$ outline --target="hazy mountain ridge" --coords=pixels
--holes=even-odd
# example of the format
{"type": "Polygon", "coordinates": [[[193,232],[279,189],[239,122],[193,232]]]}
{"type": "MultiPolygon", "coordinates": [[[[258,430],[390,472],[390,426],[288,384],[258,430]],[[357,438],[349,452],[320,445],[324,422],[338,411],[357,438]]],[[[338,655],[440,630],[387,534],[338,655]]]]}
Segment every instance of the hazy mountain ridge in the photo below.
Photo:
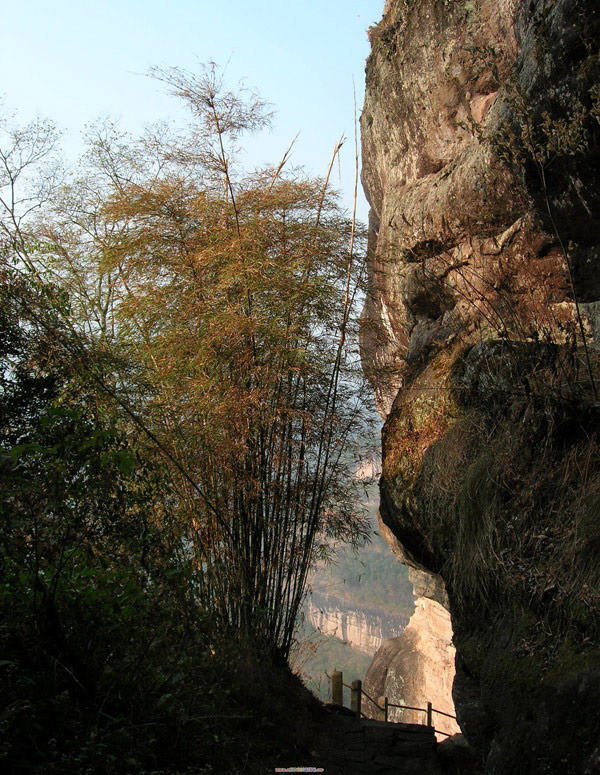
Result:
{"type": "Polygon", "coordinates": [[[384,640],[399,636],[409,621],[407,616],[394,616],[387,613],[382,608],[364,607],[348,608],[349,599],[315,592],[308,597],[305,609],[306,618],[310,625],[324,634],[333,636],[372,656],[382,644],[384,640]]]}

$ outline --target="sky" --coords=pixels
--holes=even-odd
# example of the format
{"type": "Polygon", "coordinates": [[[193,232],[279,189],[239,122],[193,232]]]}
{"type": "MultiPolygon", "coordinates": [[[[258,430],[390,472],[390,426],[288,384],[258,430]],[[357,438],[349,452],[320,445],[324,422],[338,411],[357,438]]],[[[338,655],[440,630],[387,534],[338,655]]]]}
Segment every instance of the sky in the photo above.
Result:
{"type": "MultiPolygon", "coordinates": [[[[324,175],[336,140],[344,133],[347,137],[332,184],[341,189],[344,205],[351,207],[354,169],[354,86],[360,115],[364,88],[364,66],[368,51],[367,28],[381,19],[384,0],[226,0],[20,0],[2,0],[3,21],[0,36],[0,70],[6,77],[0,88],[5,111],[16,112],[19,124],[40,116],[54,120],[65,133],[63,143],[68,156],[74,159],[81,148],[81,132],[86,124],[102,116],[118,117],[121,127],[137,134],[145,124],[159,119],[183,120],[184,110],[174,98],[167,95],[161,84],[147,77],[148,68],[176,66],[195,71],[200,63],[213,61],[226,68],[226,82],[233,87],[242,79],[272,105],[276,113],[274,129],[244,142],[249,167],[278,162],[293,138],[300,132],[290,163],[304,167],[309,174],[324,175]]],[[[368,207],[361,194],[358,216],[365,221],[368,207]]]]}

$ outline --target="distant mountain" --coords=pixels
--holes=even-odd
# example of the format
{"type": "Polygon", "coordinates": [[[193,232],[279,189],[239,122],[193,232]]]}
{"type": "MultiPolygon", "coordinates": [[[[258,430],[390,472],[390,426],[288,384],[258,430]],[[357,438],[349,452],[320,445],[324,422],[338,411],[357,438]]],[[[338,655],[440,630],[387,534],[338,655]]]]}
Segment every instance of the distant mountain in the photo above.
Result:
{"type": "MultiPolygon", "coordinates": [[[[357,552],[344,548],[336,553],[332,563],[320,566],[314,571],[310,580],[310,590],[305,603],[303,621],[298,631],[299,648],[294,661],[295,668],[303,677],[308,686],[323,700],[329,700],[329,675],[333,669],[343,670],[346,683],[356,678],[364,678],[373,656],[384,640],[400,635],[414,610],[413,586],[408,580],[408,568],[398,562],[375,529],[371,542],[357,552]]],[[[378,502],[374,499],[368,503],[374,523],[378,502]]]]}
{"type": "Polygon", "coordinates": [[[313,592],[306,601],[305,614],[308,623],[316,630],[325,635],[336,637],[368,655],[373,656],[384,640],[399,636],[407,624],[410,617],[390,615],[383,607],[367,607],[347,597],[341,597],[313,592]]]}

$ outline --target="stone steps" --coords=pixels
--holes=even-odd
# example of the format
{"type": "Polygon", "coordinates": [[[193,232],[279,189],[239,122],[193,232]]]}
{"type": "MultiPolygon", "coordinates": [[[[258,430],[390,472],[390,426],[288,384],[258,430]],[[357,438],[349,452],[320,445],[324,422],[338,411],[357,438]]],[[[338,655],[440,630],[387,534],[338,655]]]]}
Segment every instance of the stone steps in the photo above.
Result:
{"type": "Polygon", "coordinates": [[[436,753],[436,741],[434,732],[431,728],[421,725],[385,722],[339,715],[331,719],[328,750],[323,752],[325,761],[319,765],[324,767],[325,775],[392,775],[406,773],[406,775],[440,775],[440,769],[436,753]]]}

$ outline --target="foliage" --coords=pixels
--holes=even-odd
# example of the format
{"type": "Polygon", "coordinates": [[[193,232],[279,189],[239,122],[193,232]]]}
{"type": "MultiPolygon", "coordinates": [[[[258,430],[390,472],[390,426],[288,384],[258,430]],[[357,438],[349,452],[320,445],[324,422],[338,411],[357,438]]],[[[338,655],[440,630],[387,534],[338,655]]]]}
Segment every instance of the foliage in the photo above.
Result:
{"type": "Polygon", "coordinates": [[[357,358],[355,309],[362,278],[359,231],[341,212],[325,181],[283,174],[282,165],[246,175],[236,172],[236,143],[241,133],[264,125],[269,120],[259,99],[227,92],[214,65],[198,77],[177,69],[154,73],[190,106],[194,121],[184,139],[154,135],[129,146],[104,127],[90,145],[88,177],[67,195],[56,225],[46,228],[46,251],[57,268],[65,255],[64,280],[78,297],[78,307],[89,315],[86,326],[143,366],[153,395],[143,406],[145,423],[172,462],[181,537],[204,570],[197,590],[222,627],[247,632],[268,642],[266,648],[288,654],[309,568],[325,545],[323,537],[359,540],[368,530],[356,494],[361,485],[352,477],[355,439],[366,442],[366,395],[357,358]],[[80,193],[87,212],[72,214],[72,204],[80,193]],[[90,289],[105,286],[104,297],[92,297],[90,289]]]}
{"type": "Polygon", "coordinates": [[[363,389],[359,380],[354,309],[362,278],[359,229],[340,210],[326,180],[308,180],[277,167],[245,176],[236,170],[236,144],[242,132],[262,127],[269,121],[260,99],[226,91],[215,66],[196,77],[178,70],[155,73],[189,104],[195,122],[183,137],[156,126],[136,143],[105,122],[89,132],[89,149],[77,178],[42,172],[42,188],[36,188],[37,173],[53,153],[56,136],[49,124],[10,133],[0,159],[2,284],[0,306],[0,459],[1,663],[0,755],[13,772],[77,773],[253,771],[265,757],[283,756],[311,745],[292,726],[301,717],[309,731],[315,711],[310,697],[280,663],[288,654],[309,571],[330,538],[359,542],[368,531],[359,500],[353,447],[367,438],[363,389]]]}
{"type": "MultiPolygon", "coordinates": [[[[372,661],[372,657],[335,636],[307,631],[302,633],[303,641],[294,659],[294,668],[309,689],[324,702],[331,702],[331,685],[329,677],[333,669],[343,670],[345,682],[349,682],[357,678],[363,680],[372,661]]],[[[349,689],[345,691],[344,705],[350,707],[349,689]]]]}
{"type": "Polygon", "coordinates": [[[454,600],[465,611],[496,611],[510,601],[512,605],[534,612],[549,633],[570,637],[588,645],[598,637],[598,573],[597,564],[598,522],[593,515],[596,507],[599,468],[597,407],[583,399],[572,373],[567,372],[564,348],[490,341],[466,352],[454,376],[454,386],[465,411],[440,441],[428,450],[416,491],[423,528],[433,539],[435,555],[449,558],[442,570],[454,600]],[[512,391],[512,372],[534,374],[524,392],[512,391]],[[481,372],[472,367],[479,356],[481,372]]]}
{"type": "Polygon", "coordinates": [[[48,323],[52,291],[5,277],[0,318],[2,352],[0,522],[0,638],[1,658],[0,759],[11,772],[76,773],[171,772],[187,770],[237,772],[245,759],[252,762],[302,743],[301,735],[290,745],[286,703],[304,703],[310,725],[311,704],[283,670],[274,672],[257,652],[238,641],[225,641],[194,595],[196,572],[173,535],[170,508],[173,496],[165,472],[130,434],[85,378],[65,358],[55,339],[26,310],[48,323]],[[274,728],[269,714],[279,704],[279,725],[274,728]]]}

